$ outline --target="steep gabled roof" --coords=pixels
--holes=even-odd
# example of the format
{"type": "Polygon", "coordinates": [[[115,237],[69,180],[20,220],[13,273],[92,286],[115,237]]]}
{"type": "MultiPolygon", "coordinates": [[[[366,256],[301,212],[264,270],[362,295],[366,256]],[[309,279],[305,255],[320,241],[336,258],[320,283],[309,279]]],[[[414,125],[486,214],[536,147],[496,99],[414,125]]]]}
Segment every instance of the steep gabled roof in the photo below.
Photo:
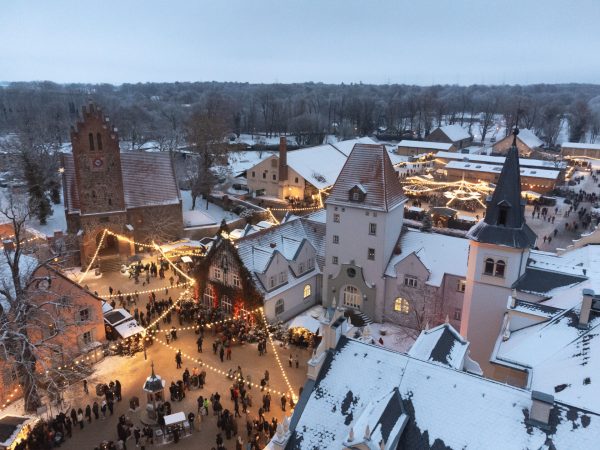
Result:
{"type": "Polygon", "coordinates": [[[447,125],[439,127],[440,131],[444,133],[451,141],[456,142],[466,139],[470,139],[471,137],[467,131],[459,125],[455,124],[447,125]]]}
{"type": "Polygon", "coordinates": [[[387,212],[404,203],[406,198],[385,146],[381,145],[356,144],[341,171],[330,193],[327,203],[331,204],[378,210],[387,212]],[[351,201],[349,193],[351,189],[357,185],[361,185],[365,193],[363,200],[359,202],[351,201]]]}
{"type": "MultiPolygon", "coordinates": [[[[180,195],[170,155],[165,153],[135,152],[123,152],[120,154],[125,204],[128,209],[141,207],[176,204],[180,203],[180,195]]],[[[64,173],[63,177],[65,200],[65,207],[68,213],[78,212],[80,208],[80,194],[78,190],[74,160],[72,154],[63,154],[64,173]]]]}

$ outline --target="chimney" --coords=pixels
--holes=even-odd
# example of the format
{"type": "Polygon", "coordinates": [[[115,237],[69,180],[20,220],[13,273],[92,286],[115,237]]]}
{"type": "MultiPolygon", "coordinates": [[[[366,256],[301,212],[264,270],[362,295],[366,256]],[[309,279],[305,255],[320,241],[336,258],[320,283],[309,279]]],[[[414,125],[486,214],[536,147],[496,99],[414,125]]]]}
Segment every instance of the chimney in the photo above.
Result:
{"type": "Polygon", "coordinates": [[[12,239],[6,239],[4,240],[3,241],[3,247],[5,252],[11,252],[15,250],[15,245],[12,239]]]}
{"type": "Polygon", "coordinates": [[[288,177],[287,154],[287,141],[285,136],[280,136],[279,153],[279,181],[287,181],[288,177]]]}
{"type": "Polygon", "coordinates": [[[588,326],[589,319],[592,305],[592,301],[594,296],[594,291],[590,289],[583,289],[582,293],[583,295],[581,307],[578,328],[587,328],[588,326]]]}
{"type": "Polygon", "coordinates": [[[538,391],[532,391],[531,396],[532,402],[529,414],[529,423],[544,429],[549,427],[550,414],[554,405],[554,396],[538,391]]]}

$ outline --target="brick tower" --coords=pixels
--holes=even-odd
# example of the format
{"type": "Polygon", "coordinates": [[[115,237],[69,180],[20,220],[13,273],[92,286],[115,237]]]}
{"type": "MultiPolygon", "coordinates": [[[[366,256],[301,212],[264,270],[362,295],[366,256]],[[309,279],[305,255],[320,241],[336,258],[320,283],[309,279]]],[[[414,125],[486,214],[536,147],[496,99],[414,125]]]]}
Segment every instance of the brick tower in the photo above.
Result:
{"type": "MultiPolygon", "coordinates": [[[[77,223],[69,223],[69,232],[79,232],[81,257],[82,264],[87,264],[93,256],[105,228],[122,235],[130,235],[127,218],[118,134],[116,129],[110,124],[108,119],[96,105],[90,103],[87,107],[83,106],[82,119],[71,131],[74,176],[76,187],[65,186],[65,189],[72,189],[77,192],[77,200],[79,213],[77,223]]],[[[113,236],[106,235],[100,254],[105,259],[110,256],[115,260],[132,254],[134,250],[130,244],[124,241],[119,241],[113,236]]]]}

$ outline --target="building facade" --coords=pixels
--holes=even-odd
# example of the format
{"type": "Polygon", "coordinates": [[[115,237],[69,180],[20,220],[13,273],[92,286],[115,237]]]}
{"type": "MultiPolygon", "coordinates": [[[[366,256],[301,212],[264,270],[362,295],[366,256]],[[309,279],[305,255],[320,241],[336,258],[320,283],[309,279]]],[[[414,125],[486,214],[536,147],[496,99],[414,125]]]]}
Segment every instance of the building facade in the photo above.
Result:
{"type": "Polygon", "coordinates": [[[62,163],[64,200],[68,232],[78,236],[81,263],[86,264],[90,261],[102,239],[102,245],[99,252],[101,257],[123,260],[135,252],[133,245],[110,234],[103,236],[105,230],[139,241],[149,241],[153,239],[173,239],[179,237],[183,226],[181,200],[170,155],[155,153],[120,153],[118,133],[109,120],[97,106],[91,104],[83,108],[82,119],[71,132],[72,154],[62,154],[62,163]]]}

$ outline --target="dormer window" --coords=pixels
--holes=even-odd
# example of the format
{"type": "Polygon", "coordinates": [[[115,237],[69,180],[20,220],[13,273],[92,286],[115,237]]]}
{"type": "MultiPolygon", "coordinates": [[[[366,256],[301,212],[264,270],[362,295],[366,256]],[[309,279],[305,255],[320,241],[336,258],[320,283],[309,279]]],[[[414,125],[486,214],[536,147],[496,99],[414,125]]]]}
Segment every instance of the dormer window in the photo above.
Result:
{"type": "Polygon", "coordinates": [[[357,184],[350,189],[349,194],[349,200],[353,202],[363,202],[365,199],[366,194],[366,190],[362,185],[358,184],[357,184]]]}

